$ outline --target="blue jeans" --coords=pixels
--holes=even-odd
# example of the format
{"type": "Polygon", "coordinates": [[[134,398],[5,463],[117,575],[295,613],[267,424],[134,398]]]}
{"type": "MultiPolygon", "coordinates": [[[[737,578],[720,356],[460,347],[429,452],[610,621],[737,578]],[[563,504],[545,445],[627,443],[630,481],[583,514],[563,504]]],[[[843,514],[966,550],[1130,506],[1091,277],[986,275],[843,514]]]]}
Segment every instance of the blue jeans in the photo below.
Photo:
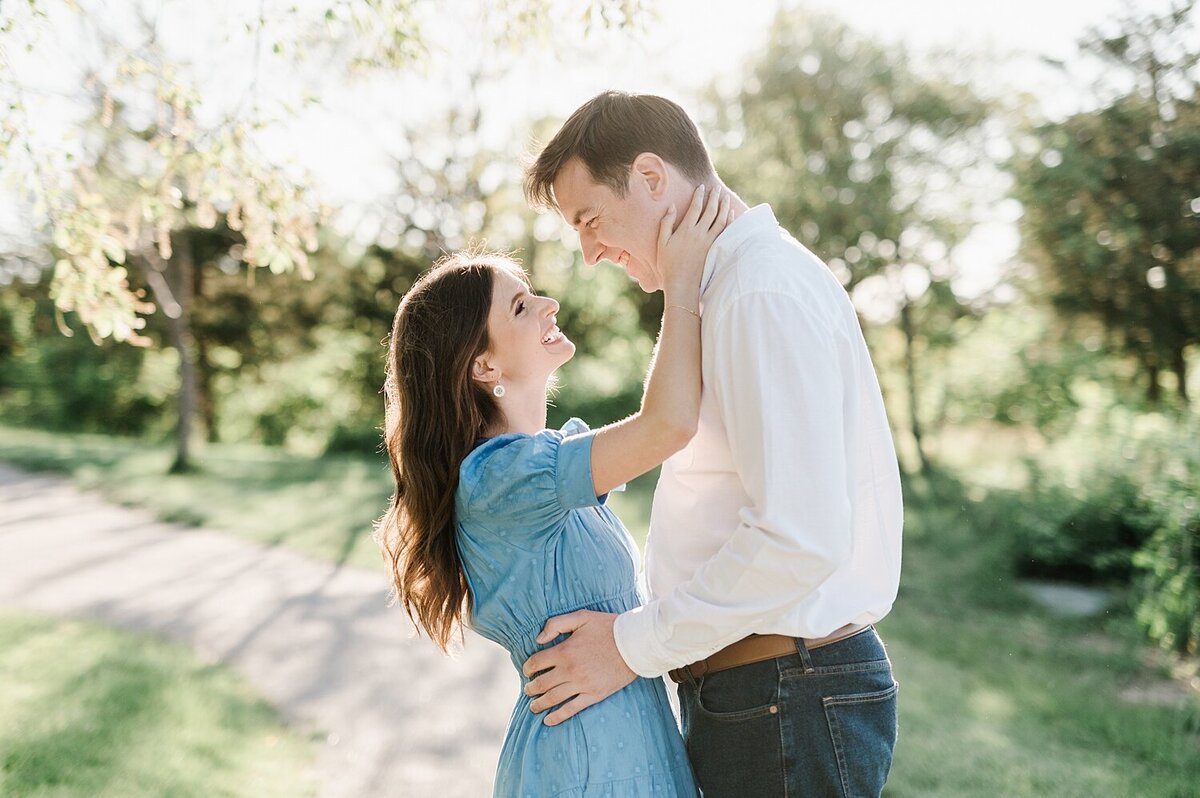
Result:
{"type": "Polygon", "coordinates": [[[679,688],[684,737],[696,778],[705,798],[758,798],[812,796],[850,798],[872,798],[879,796],[889,773],[897,734],[897,686],[884,646],[873,626],[848,638],[810,651],[798,639],[796,653],[687,680],[679,688]]]}

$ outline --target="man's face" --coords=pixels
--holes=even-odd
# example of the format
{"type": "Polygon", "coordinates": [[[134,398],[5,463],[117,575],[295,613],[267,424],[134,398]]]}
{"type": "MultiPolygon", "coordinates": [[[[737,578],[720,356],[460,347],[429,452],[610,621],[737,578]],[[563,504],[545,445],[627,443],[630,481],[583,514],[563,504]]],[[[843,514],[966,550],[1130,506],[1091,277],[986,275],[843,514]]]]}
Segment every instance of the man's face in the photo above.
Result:
{"type": "Polygon", "coordinates": [[[573,157],[561,170],[553,183],[554,195],[563,217],[579,234],[585,261],[589,266],[606,259],[623,267],[646,293],[662,289],[661,280],[655,269],[659,222],[667,209],[662,197],[655,194],[654,187],[632,169],[626,195],[620,198],[609,186],[594,182],[582,161],[573,157]]]}

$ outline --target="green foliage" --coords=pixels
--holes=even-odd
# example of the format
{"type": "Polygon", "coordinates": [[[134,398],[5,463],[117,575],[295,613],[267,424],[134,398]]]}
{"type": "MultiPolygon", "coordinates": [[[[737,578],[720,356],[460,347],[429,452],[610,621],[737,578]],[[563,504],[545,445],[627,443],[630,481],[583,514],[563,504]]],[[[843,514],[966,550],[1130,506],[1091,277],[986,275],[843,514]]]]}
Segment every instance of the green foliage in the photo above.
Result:
{"type": "MultiPolygon", "coordinates": [[[[0,101],[8,107],[0,132],[0,155],[21,150],[12,176],[33,200],[37,222],[53,243],[55,266],[50,293],[61,313],[75,312],[91,336],[148,346],[152,341],[141,333],[155,307],[135,285],[134,271],[173,262],[173,231],[224,224],[243,239],[242,261],[250,266],[311,276],[309,257],[317,248],[317,229],[327,215],[309,187],[309,178],[268,158],[259,132],[277,123],[298,121],[300,107],[318,98],[306,88],[302,103],[278,97],[279,112],[258,97],[259,70],[298,71],[312,50],[321,52],[321,73],[413,71],[438,50],[425,23],[439,8],[434,0],[330,0],[316,4],[260,3],[249,18],[231,19],[222,42],[201,42],[199,47],[244,65],[255,77],[242,100],[213,114],[212,99],[203,97],[192,56],[171,52],[154,32],[173,9],[161,4],[139,9],[142,39],[123,47],[104,47],[105,63],[74,64],[72,34],[107,42],[127,41],[129,31],[110,27],[112,15],[66,3],[29,2],[0,12],[0,48],[14,39],[40,51],[52,20],[63,28],[62,52],[40,55],[85,73],[80,93],[67,97],[87,111],[85,121],[57,143],[42,133],[23,99],[41,78],[6,58],[0,71],[0,101]],[[88,138],[88,146],[76,147],[70,140],[88,138]]],[[[648,11],[643,0],[593,0],[581,5],[560,0],[513,0],[485,10],[488,22],[477,45],[516,44],[531,35],[596,30],[634,30],[648,11]]],[[[157,303],[168,310],[176,301],[152,282],[157,303]]],[[[300,85],[312,83],[312,76],[298,73],[300,85]]]]}
{"type": "Polygon", "coordinates": [[[965,191],[951,201],[947,190],[969,172],[984,168],[986,106],[964,82],[916,68],[901,47],[884,46],[820,15],[801,9],[785,9],[777,13],[766,49],[748,65],[746,78],[726,86],[719,80],[711,92],[714,161],[729,185],[752,202],[769,202],[781,224],[823,260],[851,294],[861,316],[870,324],[896,326],[903,337],[897,356],[905,404],[892,403],[892,410],[904,408],[919,470],[929,466],[921,439],[928,414],[921,405],[921,377],[943,378],[926,367],[954,341],[941,334],[973,310],[950,289],[955,269],[950,253],[972,227],[965,191]]]}
{"type": "Polygon", "coordinates": [[[848,288],[884,270],[912,263],[945,277],[945,259],[965,223],[929,201],[928,181],[940,182],[971,165],[979,152],[971,134],[986,118],[987,108],[966,86],[916,72],[901,49],[878,44],[841,25],[802,10],[784,10],[777,15],[766,50],[750,66],[750,73],[735,93],[725,94],[719,86],[712,91],[716,164],[731,186],[758,201],[770,202],[781,224],[828,262],[848,288]]]}
{"type": "MultiPolygon", "coordinates": [[[[1195,754],[1200,710],[1182,694],[1179,707],[1132,703],[1121,696],[1129,682],[1145,678],[1136,647],[1100,634],[1094,626],[1041,617],[1029,611],[997,610],[966,603],[943,606],[901,602],[879,626],[900,684],[900,730],[894,767],[885,794],[899,798],[961,798],[965,796],[1020,798],[1051,796],[1187,796],[1200,775],[1200,761],[1195,754]]],[[[945,560],[943,567],[953,569],[958,563],[945,560]]]]}
{"type": "Polygon", "coordinates": [[[1014,511],[1033,514],[1040,509],[1005,493],[1006,502],[983,496],[947,473],[935,471],[905,480],[905,554],[900,595],[892,612],[878,625],[901,685],[901,732],[887,794],[909,798],[972,796],[1117,795],[1186,795],[1200,773],[1200,760],[1195,755],[1200,727],[1200,702],[1181,687],[1176,707],[1134,703],[1121,696],[1125,688],[1149,679],[1136,632],[1120,619],[1065,619],[1047,614],[1029,602],[1015,582],[1009,544],[1014,511]]]}
{"type": "MultiPolygon", "coordinates": [[[[278,165],[263,159],[252,143],[251,123],[235,117],[206,128],[196,121],[201,97],[153,40],[138,52],[107,66],[105,73],[115,76],[107,85],[93,85],[100,99],[91,98],[92,117],[81,128],[99,144],[83,158],[73,157],[61,182],[74,186],[69,192],[35,179],[27,184],[47,213],[54,248],[58,255],[49,292],[60,312],[75,312],[92,337],[148,345],[151,341],[140,332],[154,307],[137,287],[135,270],[161,270],[176,254],[171,233],[193,227],[212,228],[220,221],[243,240],[243,262],[279,273],[295,270],[309,276],[308,256],[317,246],[316,228],[322,214],[302,183],[290,179],[278,165]],[[147,105],[153,110],[150,123],[140,117],[147,105]]],[[[40,142],[26,144],[37,174],[54,174],[56,159],[40,142]]],[[[179,300],[151,279],[157,301],[169,310],[179,300]]],[[[29,139],[33,133],[23,129],[17,137],[29,139]]]]}
{"type": "MultiPolygon", "coordinates": [[[[352,261],[343,241],[314,257],[315,279],[304,282],[256,272],[233,256],[241,251],[224,229],[189,231],[187,239],[196,256],[192,323],[201,416],[210,440],[259,441],[314,453],[329,445],[338,452],[361,442],[366,453],[378,449],[386,339],[399,298],[427,263],[402,252],[373,248],[352,261]]],[[[134,435],[163,434],[176,417],[170,401],[178,392],[178,359],[173,349],[96,345],[85,337],[64,338],[55,328],[52,304],[43,295],[44,285],[0,288],[0,344],[8,354],[0,358],[0,408],[8,422],[61,431],[100,431],[134,435]]],[[[144,333],[155,342],[167,337],[162,318],[153,317],[144,333]]]]}
{"type": "Polygon", "coordinates": [[[142,434],[154,429],[163,416],[165,397],[155,384],[153,359],[141,350],[109,343],[98,346],[85,336],[63,337],[56,328],[52,303],[45,297],[43,285],[20,288],[11,287],[0,293],[0,327],[4,351],[0,355],[0,413],[7,422],[67,431],[142,434]]]}
{"type": "Polygon", "coordinates": [[[381,421],[370,427],[366,423],[354,424],[336,423],[330,432],[324,447],[325,454],[352,454],[362,456],[372,451],[377,452],[383,457],[384,445],[382,423],[381,421]]]}
{"type": "Polygon", "coordinates": [[[902,575],[900,605],[910,600],[924,606],[940,603],[947,607],[965,605],[1014,610],[1013,575],[1008,509],[992,502],[980,502],[953,473],[935,468],[922,474],[906,475],[903,482],[905,514],[905,558],[902,575]],[[914,549],[924,553],[917,556],[909,556],[914,549]]]}
{"type": "Polygon", "coordinates": [[[1184,436],[1156,441],[1156,479],[1151,490],[1159,522],[1152,538],[1135,556],[1135,612],[1138,623],[1150,638],[1165,648],[1194,657],[1200,655],[1200,497],[1200,425],[1193,423],[1183,429],[1184,436]]]}
{"type": "Polygon", "coordinates": [[[1136,618],[1148,636],[1165,648],[1195,657],[1200,653],[1200,513],[1197,509],[1196,493],[1192,490],[1172,490],[1165,520],[1149,542],[1133,559],[1139,575],[1136,584],[1136,618]]]}
{"type": "Polygon", "coordinates": [[[1158,525],[1159,511],[1137,482],[1123,471],[1109,468],[1089,475],[1083,495],[1054,484],[1039,483],[1029,492],[994,496],[989,499],[1004,511],[997,514],[998,523],[1007,517],[1013,539],[1013,555],[1017,573],[1023,576],[1056,579],[1086,583],[1127,584],[1131,577],[1134,555],[1149,539],[1158,525]]]}
{"type": "Polygon", "coordinates": [[[311,742],[288,730],[270,707],[227,670],[197,663],[185,649],[143,636],[114,631],[92,623],[46,620],[0,614],[0,796],[18,798],[126,798],[234,796],[261,797],[311,795],[314,787],[305,776],[314,753],[311,742]]]}
{"type": "Polygon", "coordinates": [[[1052,332],[1054,322],[1051,311],[1032,301],[992,308],[981,320],[961,319],[943,331],[956,339],[948,349],[938,399],[942,407],[942,422],[953,428],[968,422],[984,419],[1015,427],[1032,426],[1049,437],[1067,429],[1079,408],[1075,381],[1096,377],[1106,361],[1105,354],[1089,351],[1082,344],[1059,340],[1052,332]]]}
{"type": "Polygon", "coordinates": [[[1174,418],[1145,414],[1132,416],[1134,423],[1125,427],[1119,414],[1110,414],[1101,425],[1114,427],[1108,432],[1087,426],[1077,432],[1090,442],[1089,448],[1073,443],[1064,468],[1058,461],[1064,454],[1051,448],[1042,454],[1043,463],[1030,463],[1030,484],[1026,489],[982,491],[970,511],[974,525],[1003,542],[1007,566],[1015,575],[1102,584],[1131,589],[1131,606],[1140,629],[1153,641],[1172,651],[1196,657],[1200,619],[1200,435],[1195,417],[1174,418]]]}
{"type": "Polygon", "coordinates": [[[535,289],[560,301],[559,324],[577,346],[576,356],[560,370],[547,422],[556,428],[573,415],[596,427],[624,418],[641,407],[642,383],[649,361],[661,314],[661,294],[645,295],[622,270],[608,264],[586,269],[576,258],[557,264],[538,263],[532,273],[535,289]]]}
{"type": "Polygon", "coordinates": [[[1087,323],[1115,349],[1135,357],[1141,367],[1151,401],[1159,399],[1159,372],[1175,372],[1178,395],[1186,400],[1186,347],[1200,341],[1200,108],[1200,84],[1193,68],[1199,56],[1189,2],[1181,13],[1124,20],[1118,33],[1085,41],[1085,47],[1104,56],[1106,67],[1132,79],[1135,89],[1109,100],[1103,107],[1034,128],[1037,150],[1017,158],[1014,164],[1019,196],[1026,208],[1023,224],[1029,254],[1056,309],[1065,317],[1087,323]]]}

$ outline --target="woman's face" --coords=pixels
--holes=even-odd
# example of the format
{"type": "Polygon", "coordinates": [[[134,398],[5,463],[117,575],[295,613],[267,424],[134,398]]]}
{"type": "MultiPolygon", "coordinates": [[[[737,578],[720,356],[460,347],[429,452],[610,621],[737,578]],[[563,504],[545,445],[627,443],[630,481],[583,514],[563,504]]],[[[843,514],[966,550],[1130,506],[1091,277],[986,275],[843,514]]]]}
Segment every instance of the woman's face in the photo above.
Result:
{"type": "Polygon", "coordinates": [[[490,367],[499,373],[498,381],[501,385],[523,382],[544,382],[558,368],[569,360],[575,352],[575,345],[556,327],[556,314],[560,306],[554,299],[533,294],[526,283],[508,271],[496,269],[494,273],[492,301],[487,322],[490,347],[484,357],[490,367]]]}

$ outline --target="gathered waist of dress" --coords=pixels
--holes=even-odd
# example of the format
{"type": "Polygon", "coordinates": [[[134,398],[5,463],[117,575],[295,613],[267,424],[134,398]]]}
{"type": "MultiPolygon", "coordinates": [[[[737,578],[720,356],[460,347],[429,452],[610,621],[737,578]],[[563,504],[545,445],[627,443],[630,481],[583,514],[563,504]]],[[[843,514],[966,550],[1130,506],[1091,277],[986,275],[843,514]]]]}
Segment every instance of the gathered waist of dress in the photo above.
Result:
{"type": "Polygon", "coordinates": [[[592,600],[576,605],[568,605],[552,610],[546,618],[539,619],[519,629],[505,630],[504,639],[498,641],[508,650],[515,667],[520,671],[525,661],[536,652],[567,639],[563,636],[545,645],[537,644],[536,639],[550,618],[582,610],[620,614],[641,605],[642,599],[635,588],[613,596],[592,600]]]}

